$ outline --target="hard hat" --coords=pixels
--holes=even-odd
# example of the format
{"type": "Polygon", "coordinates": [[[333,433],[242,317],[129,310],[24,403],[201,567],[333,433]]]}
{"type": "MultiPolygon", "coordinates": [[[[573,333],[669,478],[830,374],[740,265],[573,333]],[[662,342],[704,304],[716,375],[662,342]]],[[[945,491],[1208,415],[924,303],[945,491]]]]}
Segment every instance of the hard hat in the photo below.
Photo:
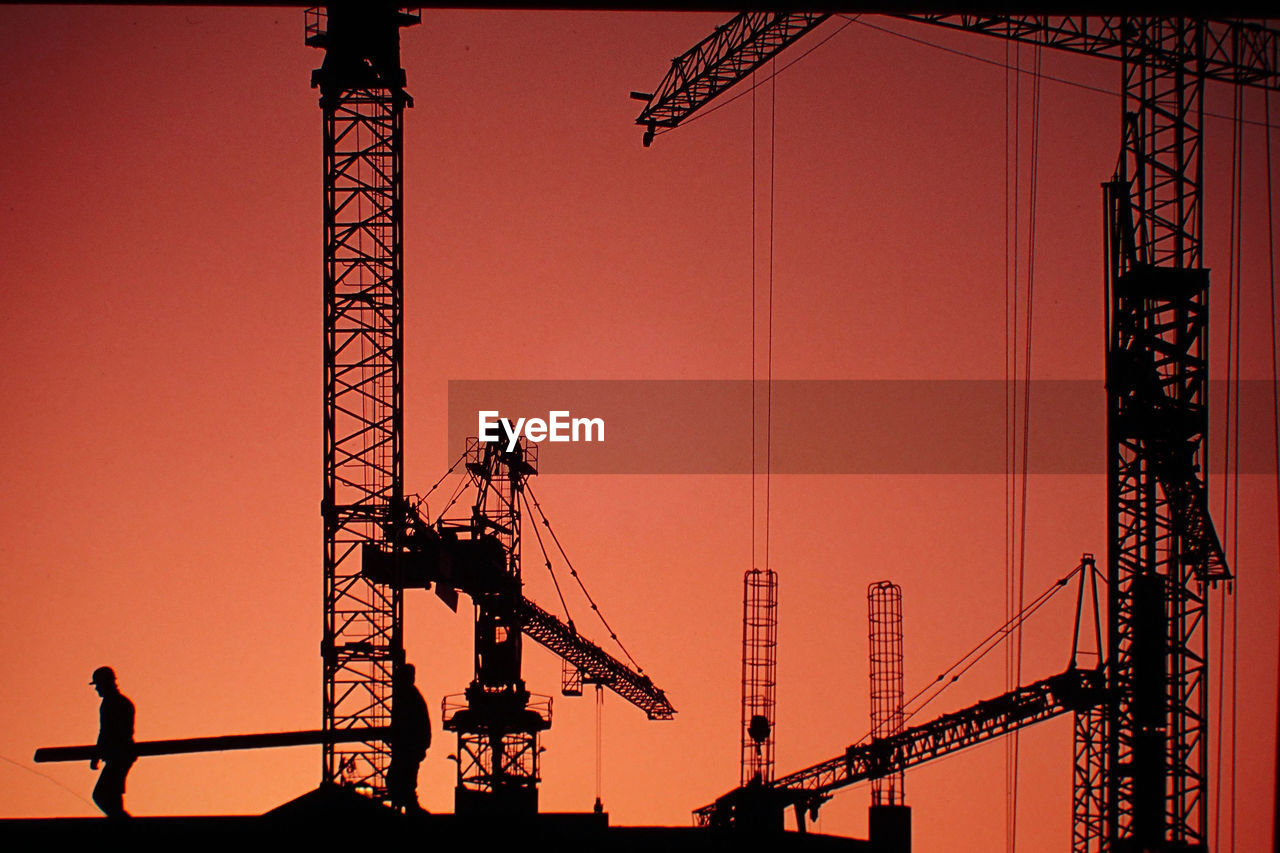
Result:
{"type": "Polygon", "coordinates": [[[116,680],[116,676],[113,669],[107,666],[103,666],[94,670],[90,684],[96,685],[99,684],[114,684],[116,680]]]}

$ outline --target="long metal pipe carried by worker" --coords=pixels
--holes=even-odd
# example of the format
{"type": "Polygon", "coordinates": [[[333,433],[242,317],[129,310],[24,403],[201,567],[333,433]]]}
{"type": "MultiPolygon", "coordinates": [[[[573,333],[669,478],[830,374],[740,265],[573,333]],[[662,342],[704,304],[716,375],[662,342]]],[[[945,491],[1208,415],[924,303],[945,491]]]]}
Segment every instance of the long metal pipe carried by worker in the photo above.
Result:
{"type": "MultiPolygon", "coordinates": [[[[340,743],[389,741],[391,727],[369,727],[337,730],[317,730],[231,735],[162,740],[138,741],[132,745],[132,754],[139,757],[191,753],[340,743]]],[[[49,747],[37,749],[34,755],[34,762],[41,763],[90,760],[100,755],[97,745],[77,745],[73,746],[49,747]]]]}

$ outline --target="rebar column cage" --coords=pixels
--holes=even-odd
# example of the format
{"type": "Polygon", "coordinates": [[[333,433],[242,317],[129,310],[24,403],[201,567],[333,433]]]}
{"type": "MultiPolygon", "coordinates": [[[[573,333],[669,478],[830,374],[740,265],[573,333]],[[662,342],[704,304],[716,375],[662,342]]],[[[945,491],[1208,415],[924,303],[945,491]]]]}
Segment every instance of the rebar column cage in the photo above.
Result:
{"type": "Polygon", "coordinates": [[[744,573],[741,699],[740,785],[750,782],[769,783],[773,779],[776,712],[777,574],[772,569],[752,569],[744,573]]]}
{"type": "MultiPolygon", "coordinates": [[[[403,503],[402,308],[402,112],[409,103],[399,62],[398,29],[419,19],[385,4],[335,4],[326,15],[312,9],[306,16],[306,43],[326,50],[322,67],[313,73],[312,85],[320,87],[323,118],[324,220],[324,490],[322,508],[324,530],[323,729],[386,726],[390,723],[393,669],[402,661],[402,591],[362,578],[360,553],[364,543],[386,543],[388,552],[398,554],[403,503]]],[[[377,799],[385,799],[389,746],[376,742],[325,745],[322,760],[322,780],[352,787],[377,799]]]]}
{"type": "MultiPolygon", "coordinates": [[[[871,739],[889,738],[902,732],[903,725],[904,680],[903,669],[902,595],[900,586],[887,580],[869,584],[868,589],[869,648],[871,739]]],[[[899,771],[872,780],[872,806],[900,806],[905,804],[905,790],[904,771],[899,771]]]]}

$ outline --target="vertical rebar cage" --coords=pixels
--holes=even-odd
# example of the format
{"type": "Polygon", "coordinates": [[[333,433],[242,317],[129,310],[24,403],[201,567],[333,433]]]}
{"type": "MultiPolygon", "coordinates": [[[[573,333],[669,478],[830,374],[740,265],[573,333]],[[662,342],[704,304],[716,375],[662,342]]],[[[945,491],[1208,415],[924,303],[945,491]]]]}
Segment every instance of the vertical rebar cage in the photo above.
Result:
{"type": "Polygon", "coordinates": [[[772,569],[753,569],[744,573],[741,717],[741,746],[740,785],[755,781],[766,783],[773,781],[774,749],[777,629],[777,575],[772,569]]]}
{"type": "MultiPolygon", "coordinates": [[[[870,654],[871,739],[885,738],[901,733],[903,726],[904,679],[903,673],[902,594],[900,586],[889,581],[881,581],[868,585],[869,644],[870,654]]],[[[904,773],[900,770],[872,780],[872,806],[904,805],[904,773]]]]}

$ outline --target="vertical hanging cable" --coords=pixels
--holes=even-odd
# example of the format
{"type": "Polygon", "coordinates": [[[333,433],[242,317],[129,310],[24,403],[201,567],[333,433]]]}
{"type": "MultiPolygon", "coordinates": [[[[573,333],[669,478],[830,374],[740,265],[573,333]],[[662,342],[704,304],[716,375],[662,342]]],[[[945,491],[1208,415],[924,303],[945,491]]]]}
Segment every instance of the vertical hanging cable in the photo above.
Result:
{"type": "MultiPolygon", "coordinates": [[[[1027,212],[1027,328],[1024,333],[1023,374],[1023,452],[1021,456],[1021,519],[1019,525],[1018,571],[1018,609],[1023,608],[1025,586],[1027,582],[1027,487],[1030,474],[1030,412],[1032,408],[1032,310],[1036,300],[1036,206],[1039,183],[1039,120],[1042,87],[1041,64],[1044,55],[1040,45],[1033,50],[1032,103],[1032,137],[1030,155],[1027,212]]],[[[1010,838],[1012,850],[1018,849],[1018,762],[1019,732],[1014,730],[1014,783],[1012,787],[1012,809],[1010,838]]],[[[1023,681],[1023,627],[1019,623],[1015,641],[1014,686],[1023,681]]]]}
{"type": "MultiPolygon", "coordinates": [[[[1024,605],[1026,540],[1029,472],[1029,427],[1032,357],[1036,220],[1040,115],[1042,88],[1042,48],[1037,44],[1033,51],[1033,72],[1028,200],[1027,255],[1027,288],[1024,338],[1021,449],[1021,476],[1020,511],[1016,581],[1016,602],[1019,612],[1024,605]]],[[[1012,739],[1011,803],[1009,842],[1010,851],[1016,851],[1018,790],[1018,767],[1020,732],[1014,731],[1012,739]]],[[[1014,686],[1021,683],[1023,633],[1021,623],[1017,626],[1014,643],[1014,686]]]]}
{"type": "Polygon", "coordinates": [[[595,688],[595,795],[594,812],[598,814],[603,813],[602,794],[602,746],[603,706],[604,698],[603,687],[600,683],[596,683],[595,688]]]}
{"type": "Polygon", "coordinates": [[[771,452],[772,430],[772,362],[773,321],[774,216],[775,212],[775,173],[776,111],[776,58],[771,61],[770,112],[769,181],[768,255],[767,285],[768,289],[766,354],[767,366],[766,392],[767,396],[766,411],[765,546],[765,569],[771,568],[770,549],[771,517],[771,452]]]}
{"type": "Polygon", "coordinates": [[[751,247],[750,255],[751,265],[751,414],[751,567],[757,566],[757,529],[756,514],[757,492],[757,412],[756,391],[757,327],[757,178],[756,172],[757,150],[756,140],[757,132],[757,84],[753,81],[751,92],[751,247]]]}
{"type": "MultiPolygon", "coordinates": [[[[1233,508],[1238,516],[1238,506],[1233,507],[1232,476],[1233,423],[1238,427],[1238,409],[1239,309],[1241,298],[1240,266],[1243,196],[1243,91],[1240,86],[1233,89],[1231,161],[1229,200],[1227,340],[1223,456],[1224,484],[1222,498],[1223,520],[1230,534],[1233,508]]],[[[1215,685],[1218,711],[1215,718],[1214,822],[1213,831],[1215,846],[1221,849],[1222,825],[1221,807],[1223,780],[1222,772],[1225,708],[1224,703],[1226,632],[1226,602],[1224,598],[1219,603],[1217,666],[1215,685]]],[[[1224,543],[1230,562],[1234,564],[1231,539],[1229,534],[1224,543]]]]}
{"type": "MultiPolygon", "coordinates": [[[[1273,178],[1271,156],[1270,92],[1263,92],[1264,110],[1268,252],[1269,308],[1270,319],[1273,408],[1273,450],[1276,469],[1275,474],[1277,526],[1277,566],[1280,567],[1280,355],[1277,350],[1277,309],[1275,282],[1274,211],[1272,192],[1273,178]]],[[[1276,736],[1276,790],[1280,790],[1280,710],[1278,710],[1276,736]]],[[[1280,805],[1273,809],[1273,849],[1280,849],[1280,805]]],[[[1235,770],[1233,766],[1232,770],[1233,786],[1232,812],[1234,816],[1234,790],[1235,770]]],[[[1277,683],[1280,684],[1280,656],[1277,660],[1277,683]]],[[[1233,650],[1233,670],[1236,663],[1233,650]]]]}
{"type": "MultiPolygon", "coordinates": [[[[1006,625],[1014,616],[1014,547],[1016,479],[1015,474],[1016,445],[1014,440],[1017,406],[1016,380],[1017,364],[1016,350],[1017,330],[1017,250],[1019,215],[1017,186],[1019,174],[1020,84],[1020,45],[1006,42],[1005,69],[1005,312],[1005,491],[1004,495],[1005,537],[1005,607],[1006,625]],[[1010,108],[1010,76],[1009,55],[1011,48],[1016,66],[1012,72],[1012,116],[1010,108]]],[[[1011,853],[1011,785],[1014,757],[1012,741],[1005,739],[1005,837],[1006,853],[1011,853]]],[[[1005,655],[1005,690],[1012,690],[1014,677],[1013,646],[1010,635],[1006,635],[1003,640],[1005,655]]]]}
{"type": "MultiPolygon", "coordinates": [[[[1234,510],[1230,532],[1233,565],[1239,558],[1239,525],[1240,509],[1239,478],[1240,378],[1241,374],[1240,363],[1242,323],[1242,293],[1240,269],[1242,247],[1237,236],[1237,290],[1235,316],[1235,351],[1233,396],[1235,403],[1233,419],[1233,433],[1230,438],[1234,467],[1231,476],[1232,502],[1234,510]]],[[[1237,670],[1239,592],[1238,577],[1227,586],[1232,596],[1231,620],[1230,719],[1230,741],[1228,759],[1230,769],[1229,830],[1229,850],[1235,850],[1236,827],[1237,701],[1237,670]]],[[[1242,229],[1243,213],[1243,172],[1244,164],[1243,143],[1244,127],[1243,90],[1241,94],[1242,104],[1239,122],[1241,139],[1240,181],[1241,193],[1238,220],[1242,229]]],[[[1272,237],[1269,229],[1269,247],[1272,237]]],[[[1264,91],[1264,101],[1268,94],[1264,91]]]]}

